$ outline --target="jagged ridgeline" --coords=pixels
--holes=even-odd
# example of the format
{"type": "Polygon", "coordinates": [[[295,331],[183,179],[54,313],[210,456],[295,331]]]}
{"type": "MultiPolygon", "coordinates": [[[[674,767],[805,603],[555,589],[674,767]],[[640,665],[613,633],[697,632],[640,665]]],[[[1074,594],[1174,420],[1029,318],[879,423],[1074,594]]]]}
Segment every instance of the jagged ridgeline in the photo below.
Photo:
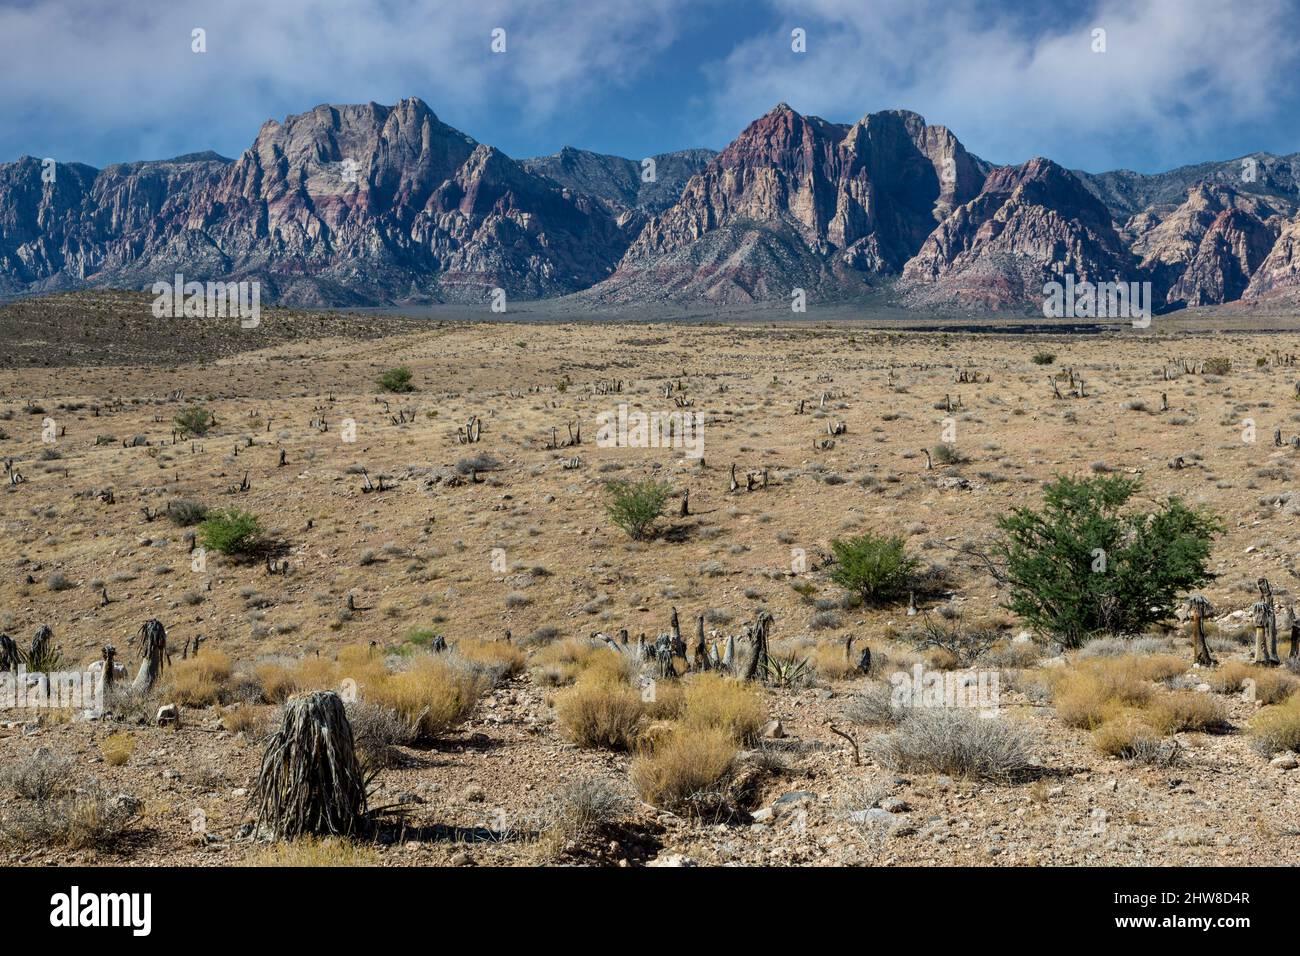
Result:
{"type": "Polygon", "coordinates": [[[425,103],[412,97],[393,105],[324,106],[262,126],[250,148],[233,160],[209,152],[103,168],[28,157],[0,166],[0,296],[96,287],[146,289],[179,273],[201,283],[256,280],[266,304],[343,306],[419,302],[473,303],[572,296],[575,307],[666,302],[787,302],[797,289],[813,303],[884,293],[894,303],[913,308],[1039,309],[1045,284],[1070,275],[1077,283],[1150,282],[1155,311],[1238,301],[1286,305],[1300,295],[1295,157],[1260,154],[1153,174],[1072,172],[1045,158],[1000,167],[968,152],[952,132],[902,109],[871,113],[853,124],[834,123],[779,105],[751,124],[719,154],[701,148],[632,159],[566,148],[551,156],[516,160],[441,122],[425,103]]]}

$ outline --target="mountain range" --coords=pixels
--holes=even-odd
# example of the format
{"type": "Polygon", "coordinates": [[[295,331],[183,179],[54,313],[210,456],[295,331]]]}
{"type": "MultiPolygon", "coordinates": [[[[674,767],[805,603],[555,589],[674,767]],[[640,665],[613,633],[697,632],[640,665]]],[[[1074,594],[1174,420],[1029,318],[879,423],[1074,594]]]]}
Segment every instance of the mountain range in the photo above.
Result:
{"type": "Polygon", "coordinates": [[[1015,310],[1040,307],[1044,282],[1072,273],[1076,281],[1151,281],[1157,311],[1234,302],[1290,306],[1300,301],[1300,155],[1260,154],[1157,173],[1071,171],[1044,157],[1001,167],[969,153],[951,131],[903,109],[870,113],[854,124],[833,123],[778,104],[718,153],[699,148],[632,160],[567,147],[553,156],[516,160],[441,122],[425,103],[413,97],[394,105],[327,105],[262,126],[250,148],[233,160],[211,152],[97,168],[25,157],[0,166],[0,295],[11,296],[88,287],[148,288],[178,272],[195,281],[259,280],[264,301],[293,305],[365,305],[425,302],[486,302],[496,287],[515,300],[568,296],[578,306],[670,302],[745,303],[786,299],[801,288],[811,301],[845,300],[873,291],[907,307],[1015,310]]]}

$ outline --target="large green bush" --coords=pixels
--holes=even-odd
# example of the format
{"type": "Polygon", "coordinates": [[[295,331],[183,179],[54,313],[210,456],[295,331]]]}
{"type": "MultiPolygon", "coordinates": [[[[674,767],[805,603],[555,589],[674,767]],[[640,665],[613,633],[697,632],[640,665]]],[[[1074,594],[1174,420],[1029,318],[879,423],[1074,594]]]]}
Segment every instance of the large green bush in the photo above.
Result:
{"type": "Polygon", "coordinates": [[[903,537],[877,535],[869,532],[860,536],[844,540],[834,539],[831,545],[836,561],[831,574],[832,581],[849,591],[860,596],[865,603],[874,604],[884,603],[903,596],[914,587],[919,561],[907,553],[903,537]]]}
{"type": "Polygon", "coordinates": [[[1207,566],[1214,536],[1223,530],[1211,513],[1189,508],[1173,497],[1151,510],[1123,510],[1140,487],[1140,481],[1116,475],[1082,478],[1062,477],[1045,485],[1042,511],[1021,507],[997,519],[1004,536],[996,549],[1005,563],[1011,594],[1007,606],[1040,632],[1051,635],[1068,647],[1077,647],[1098,634],[1134,634],[1170,616],[1178,595],[1203,585],[1214,578],[1207,566]]]}
{"type": "Polygon", "coordinates": [[[265,543],[264,533],[258,518],[252,513],[233,508],[225,511],[212,513],[199,525],[198,538],[203,547],[230,556],[247,556],[255,554],[265,543]]]}
{"type": "Polygon", "coordinates": [[[609,497],[607,512],[614,524],[626,532],[633,538],[639,540],[652,536],[655,522],[662,514],[666,503],[671,493],[671,484],[647,479],[639,482],[611,481],[605,486],[609,497]]]}

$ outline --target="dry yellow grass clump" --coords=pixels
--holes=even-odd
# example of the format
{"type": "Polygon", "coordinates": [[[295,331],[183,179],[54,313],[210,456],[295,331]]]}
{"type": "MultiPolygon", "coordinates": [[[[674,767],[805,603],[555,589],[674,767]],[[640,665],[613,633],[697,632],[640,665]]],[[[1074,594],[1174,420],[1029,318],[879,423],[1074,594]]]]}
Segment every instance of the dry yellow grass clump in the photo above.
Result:
{"type": "Polygon", "coordinates": [[[647,709],[640,692],[629,684],[609,677],[601,673],[591,672],[584,675],[571,687],[560,692],[555,698],[555,708],[558,721],[568,738],[579,746],[623,750],[631,749],[637,742],[647,715],[647,709]]]}
{"type": "Polygon", "coordinates": [[[1053,701],[1059,718],[1067,726],[1093,730],[1120,707],[1145,705],[1152,695],[1153,689],[1137,667],[1133,666],[1130,657],[1082,661],[1072,668],[1051,676],[1053,701]]]}
{"type": "Polygon", "coordinates": [[[1243,661],[1227,661],[1208,674],[1207,681],[1216,691],[1223,693],[1234,693],[1242,691],[1247,685],[1246,681],[1253,681],[1254,699],[1265,705],[1278,703],[1290,697],[1300,684],[1292,675],[1274,668],[1258,667],[1243,661]]]}
{"type": "Polygon", "coordinates": [[[503,641],[486,641],[478,639],[460,639],[455,643],[454,651],[464,658],[498,670],[503,677],[511,677],[523,672],[527,661],[525,652],[517,645],[503,641]]]}
{"type": "Polygon", "coordinates": [[[845,651],[843,643],[819,642],[812,647],[809,655],[814,668],[819,676],[826,680],[846,680],[858,675],[855,663],[845,651]]]}
{"type": "Polygon", "coordinates": [[[1293,695],[1280,703],[1262,708],[1250,722],[1249,732],[1259,750],[1266,754],[1289,750],[1300,751],[1300,695],[1293,695]]]}
{"type": "Polygon", "coordinates": [[[185,706],[198,707],[208,706],[217,702],[232,673],[232,664],[229,656],[217,650],[206,650],[202,654],[177,662],[166,670],[165,690],[170,699],[185,706]]]}
{"type": "Polygon", "coordinates": [[[1218,732],[1228,728],[1227,708],[1221,700],[1207,693],[1185,690],[1158,694],[1148,707],[1148,718],[1153,728],[1164,735],[1180,732],[1218,732]]]}
{"type": "Polygon", "coordinates": [[[363,867],[378,866],[380,862],[379,854],[373,847],[354,843],[338,837],[317,838],[313,837],[304,837],[291,841],[274,843],[250,858],[246,865],[262,867],[363,867]]]}
{"type": "Polygon", "coordinates": [[[702,812],[726,802],[726,786],[734,770],[737,750],[734,738],[723,728],[691,728],[679,727],[633,761],[630,771],[631,779],[642,799],[654,806],[676,812],[687,810],[702,812]]]}
{"type": "Polygon", "coordinates": [[[1121,709],[1113,712],[1094,729],[1092,736],[1094,747],[1104,755],[1123,758],[1135,758],[1152,751],[1158,743],[1161,735],[1153,728],[1146,713],[1131,709],[1121,709]]]}
{"type": "Polygon", "coordinates": [[[119,732],[108,737],[100,743],[100,750],[105,762],[111,766],[120,766],[126,764],[134,752],[137,743],[132,735],[126,732],[119,732]]]}
{"type": "Polygon", "coordinates": [[[679,719],[684,727],[690,729],[721,729],[738,743],[752,742],[759,734],[767,719],[767,710],[762,698],[743,682],[712,673],[702,673],[690,676],[685,684],[683,705],[679,719]]]}
{"type": "Polygon", "coordinates": [[[418,736],[425,739],[435,738],[465,720],[473,710],[480,696],[487,688],[487,681],[480,672],[446,655],[423,655],[415,659],[409,668],[372,681],[365,689],[368,697],[374,703],[394,710],[414,727],[418,736]]]}

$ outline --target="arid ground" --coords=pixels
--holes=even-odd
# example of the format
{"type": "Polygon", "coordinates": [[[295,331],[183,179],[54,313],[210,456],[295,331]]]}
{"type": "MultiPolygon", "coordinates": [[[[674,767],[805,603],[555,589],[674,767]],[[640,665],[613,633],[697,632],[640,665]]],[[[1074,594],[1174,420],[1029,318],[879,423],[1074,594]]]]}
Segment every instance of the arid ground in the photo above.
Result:
{"type": "MultiPolygon", "coordinates": [[[[148,618],[164,623],[175,668],[188,641],[232,665],[209,705],[180,705],[180,726],[155,727],[154,712],[169,700],[168,670],[147,705],[89,720],[63,712],[10,711],[0,726],[0,759],[10,766],[43,748],[69,760],[67,785],[133,795],[131,825],[110,842],[4,843],[6,864],[232,865],[263,861],[276,851],[251,836],[248,797],[279,704],[258,673],[294,674],[357,646],[400,669],[436,630],[452,648],[511,643],[469,717],[435,739],[404,745],[371,783],[370,806],[404,810],[345,861],[409,865],[648,864],[812,865],[1279,864],[1293,860],[1300,832],[1300,770],[1254,745],[1247,726],[1263,703],[1206,669],[1192,670],[1190,644],[1177,619],[1132,647],[1165,665],[1148,674],[1151,692],[1213,696],[1228,722],[1217,733],[1171,731],[1157,760],[1105,756],[1088,728],[1066,725],[1053,703],[1051,674],[1126,655],[1116,642],[1063,656],[1000,606],[1007,596],[965,547],[984,547],[1007,509],[1040,501],[1042,483],[1057,475],[1141,475],[1144,503],[1174,495],[1215,512],[1226,531],[1214,543],[1212,647],[1220,670],[1250,657],[1248,612],[1260,575],[1289,603],[1300,549],[1300,434],[1299,331],[1185,331],[1162,325],[1071,336],[875,331],[850,324],[473,322],[267,311],[252,332],[232,320],[153,320],[145,296],[96,292],[0,308],[0,453],[23,478],[0,494],[0,628],[23,646],[45,624],[68,662],[93,662],[110,643],[133,677],[140,657],[130,640],[148,618]],[[790,686],[754,686],[771,726],[739,747],[735,805],[702,818],[642,802],[629,773],[636,752],[576,745],[552,706],[570,678],[557,647],[580,648],[593,634],[661,635],[675,606],[690,645],[700,614],[720,641],[768,610],[774,652],[810,661],[790,686]],[[854,702],[915,662],[946,663],[912,640],[922,618],[997,627],[1003,637],[975,666],[1001,671],[998,720],[1026,733],[1035,772],[1004,781],[887,769],[871,742],[891,728],[854,719],[854,702]],[[868,531],[902,535],[940,588],[917,598],[922,610],[859,606],[828,578],[831,541],[868,531]],[[201,571],[167,505],[180,500],[253,512],[277,545],[275,566],[208,553],[201,571]],[[596,417],[628,409],[704,415],[702,461],[677,448],[600,447],[596,417]],[[653,538],[635,542],[605,514],[608,480],[670,481],[675,495],[653,538]],[[590,780],[621,798],[595,826],[546,839],[559,791],[590,780]],[[205,436],[175,441],[175,415],[198,403],[216,415],[205,436]],[[410,367],[415,392],[382,393],[376,379],[394,366],[410,367]],[[867,675],[844,661],[847,637],[876,657],[867,675]],[[950,438],[958,460],[927,467],[927,452],[950,438]],[[457,438],[473,415],[483,426],[478,443],[457,438]],[[746,490],[746,474],[765,471],[767,486],[746,490]]],[[[22,813],[30,797],[0,793],[0,819],[22,813]]]]}

